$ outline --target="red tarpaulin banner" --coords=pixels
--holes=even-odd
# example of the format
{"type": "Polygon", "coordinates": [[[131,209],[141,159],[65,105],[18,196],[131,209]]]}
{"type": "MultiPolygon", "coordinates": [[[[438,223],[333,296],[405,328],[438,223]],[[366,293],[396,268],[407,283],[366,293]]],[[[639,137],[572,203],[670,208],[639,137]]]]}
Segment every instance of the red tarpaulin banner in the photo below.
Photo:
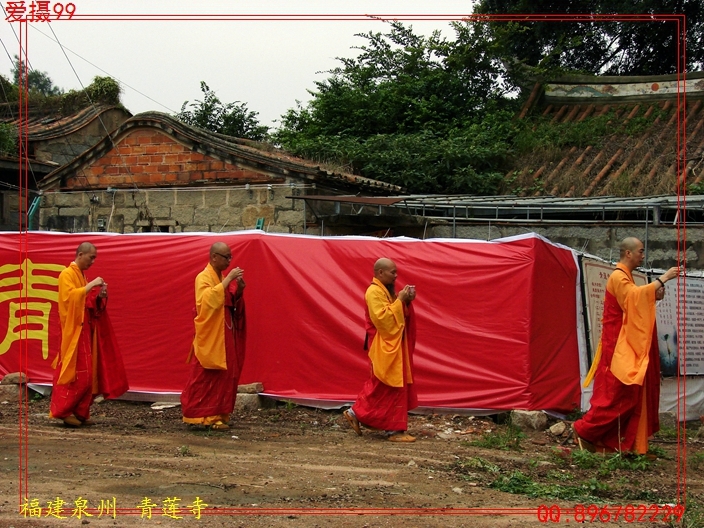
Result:
{"type": "Polygon", "coordinates": [[[98,259],[86,274],[89,281],[99,275],[110,285],[108,310],[125,363],[131,391],[166,393],[181,392],[188,372],[186,361],[193,335],[194,277],[206,266],[211,243],[224,240],[232,248],[232,264],[246,270],[247,348],[241,383],[263,382],[265,394],[287,399],[351,403],[370,372],[364,345],[364,293],[372,278],[375,259],[390,257],[398,266],[397,289],[406,284],[416,284],[417,341],[414,376],[421,406],[434,408],[559,410],[568,412],[579,406],[578,273],[574,253],[532,234],[498,241],[388,239],[281,235],[252,231],[231,233],[165,234],[74,234],[35,232],[27,234],[27,255],[19,254],[19,233],[0,233],[0,375],[19,370],[19,338],[27,339],[30,384],[51,384],[51,363],[59,349],[60,330],[57,306],[57,276],[74,258],[77,245],[86,240],[97,245],[98,259]],[[21,288],[26,287],[26,320],[22,311],[21,288]]]}

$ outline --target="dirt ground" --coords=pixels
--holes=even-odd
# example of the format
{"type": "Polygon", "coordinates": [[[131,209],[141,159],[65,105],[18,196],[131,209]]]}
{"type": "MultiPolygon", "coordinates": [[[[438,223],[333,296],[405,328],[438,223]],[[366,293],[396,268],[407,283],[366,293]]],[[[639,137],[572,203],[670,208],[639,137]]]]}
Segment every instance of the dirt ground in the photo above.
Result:
{"type": "MultiPolygon", "coordinates": [[[[564,438],[534,431],[511,437],[515,431],[488,418],[446,415],[410,416],[409,431],[419,439],[406,445],[389,442],[378,432],[366,430],[360,438],[348,427],[340,411],[325,411],[279,403],[277,407],[234,416],[231,431],[219,432],[194,429],[180,422],[180,408],[153,410],[148,403],[113,401],[93,405],[94,426],[72,429],[47,418],[48,398],[41,398],[28,404],[28,495],[31,514],[40,506],[42,518],[19,515],[19,413],[17,403],[0,404],[0,528],[82,525],[107,526],[161,525],[312,528],[317,527],[517,527],[577,523],[576,505],[600,504],[644,505],[674,503],[677,496],[677,444],[671,433],[652,442],[661,458],[643,468],[584,468],[575,464],[575,452],[564,438]],[[563,508],[559,522],[541,522],[536,515],[541,504],[563,508]],[[508,439],[514,448],[504,449],[473,445],[493,438],[508,439]],[[92,517],[72,517],[79,499],[85,499],[92,517]],[[53,517],[48,502],[64,501],[63,521],[53,517]],[[190,509],[198,498],[209,506],[197,521],[190,509]],[[151,519],[141,516],[140,503],[147,498],[152,503],[151,519]],[[114,498],[117,511],[113,519],[108,504],[114,498]],[[181,508],[172,519],[169,504],[181,508]],[[97,515],[103,501],[103,515],[97,515]]],[[[701,474],[704,445],[693,434],[687,445],[686,483],[689,495],[701,504],[703,493],[701,474]]],[[[600,522],[601,526],[675,526],[659,521],[600,522]]]]}

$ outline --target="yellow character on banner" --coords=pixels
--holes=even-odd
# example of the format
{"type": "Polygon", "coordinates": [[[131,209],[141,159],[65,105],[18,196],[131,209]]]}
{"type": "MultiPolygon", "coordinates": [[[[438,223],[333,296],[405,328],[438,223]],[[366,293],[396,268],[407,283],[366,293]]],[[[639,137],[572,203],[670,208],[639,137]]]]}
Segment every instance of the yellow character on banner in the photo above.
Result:
{"type": "Polygon", "coordinates": [[[208,504],[201,500],[200,497],[196,497],[192,504],[188,505],[192,513],[196,519],[201,519],[201,511],[206,508],[208,504]]]}
{"type": "Polygon", "coordinates": [[[58,264],[35,264],[30,259],[26,259],[21,265],[8,264],[0,266],[0,304],[8,303],[9,314],[6,334],[0,344],[0,355],[6,353],[14,342],[24,339],[41,341],[43,359],[48,359],[49,347],[48,339],[49,333],[49,318],[52,306],[58,302],[58,274],[66,267],[58,264]]]}
{"type": "Polygon", "coordinates": [[[151,519],[152,515],[152,509],[157,507],[157,504],[153,503],[150,498],[144,497],[136,507],[141,510],[140,518],[144,518],[151,519]]]}
{"type": "Polygon", "coordinates": [[[114,496],[111,501],[110,499],[105,500],[101,499],[99,508],[98,509],[98,519],[104,515],[108,516],[112,516],[113,519],[116,518],[116,499],[114,496]]]}
{"type": "Polygon", "coordinates": [[[60,498],[56,496],[56,500],[48,501],[47,500],[46,517],[52,516],[61,519],[66,519],[67,517],[63,515],[65,508],[64,509],[65,502],[60,498]]]}
{"type": "Polygon", "coordinates": [[[175,497],[171,498],[167,497],[163,502],[162,512],[163,510],[163,516],[169,517],[175,519],[181,519],[184,517],[176,515],[181,511],[178,504],[182,499],[175,497]]]}
{"type": "Polygon", "coordinates": [[[81,519],[82,516],[94,516],[86,511],[88,505],[88,501],[80,497],[74,501],[75,507],[73,510],[71,517],[77,517],[77,519],[81,519]]]}
{"type": "Polygon", "coordinates": [[[22,505],[21,506],[20,514],[25,517],[41,517],[42,509],[39,505],[39,499],[33,499],[29,500],[25,497],[22,505]]]}

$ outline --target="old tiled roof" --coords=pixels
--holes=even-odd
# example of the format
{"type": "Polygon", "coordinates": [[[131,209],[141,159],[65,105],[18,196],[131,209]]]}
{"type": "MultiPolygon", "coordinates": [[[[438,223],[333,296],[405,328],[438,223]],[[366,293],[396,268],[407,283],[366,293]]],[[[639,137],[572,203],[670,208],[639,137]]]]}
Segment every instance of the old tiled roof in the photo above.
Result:
{"type": "Polygon", "coordinates": [[[612,133],[598,145],[567,147],[556,155],[546,156],[539,153],[520,157],[506,176],[504,190],[524,196],[552,195],[566,197],[639,196],[676,194],[678,186],[704,183],[704,164],[701,157],[704,151],[704,73],[688,75],[685,90],[680,79],[678,98],[676,76],[641,78],[577,78],[550,86],[537,86],[518,117],[524,119],[531,115],[540,115],[555,123],[577,122],[613,111],[612,133]],[[632,119],[658,115],[644,131],[631,137],[623,131],[632,119]],[[683,158],[684,137],[680,137],[681,170],[678,175],[677,143],[682,127],[678,126],[678,101],[683,111],[679,117],[686,116],[686,136],[687,158],[683,158]]]}
{"type": "MultiPolygon", "coordinates": [[[[132,115],[123,108],[112,105],[99,104],[89,106],[70,115],[64,116],[54,111],[48,112],[42,112],[38,110],[29,112],[28,124],[28,141],[42,141],[66,136],[80,129],[99,117],[104,113],[116,108],[120,108],[128,115],[132,115]]],[[[14,124],[16,127],[19,123],[19,116],[15,107],[11,112],[7,104],[0,106],[0,122],[14,124]]]]}
{"type": "Polygon", "coordinates": [[[269,173],[283,177],[298,177],[305,180],[343,189],[355,190],[376,194],[388,194],[405,192],[403,188],[383,182],[347,173],[324,169],[315,162],[295,157],[268,145],[211,132],[187,125],[167,114],[156,112],[146,112],[134,116],[127,120],[110,135],[69,163],[56,170],[39,183],[40,187],[47,188],[86,165],[108,153],[121,139],[133,130],[148,128],[156,129],[196,152],[232,164],[248,164],[269,173]]]}

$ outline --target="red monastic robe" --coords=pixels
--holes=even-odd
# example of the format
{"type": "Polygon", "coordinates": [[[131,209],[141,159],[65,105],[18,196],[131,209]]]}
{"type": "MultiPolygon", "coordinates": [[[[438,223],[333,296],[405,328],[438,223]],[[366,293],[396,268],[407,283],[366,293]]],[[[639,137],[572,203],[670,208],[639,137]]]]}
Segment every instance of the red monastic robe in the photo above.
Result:
{"type": "Polygon", "coordinates": [[[658,281],[638,288],[634,283],[630,272],[623,264],[619,264],[609,278],[605,298],[601,342],[601,356],[596,368],[591,406],[588,412],[573,425],[579,436],[599,447],[605,447],[615,451],[632,451],[644,455],[648,448],[647,438],[659,430],[660,360],[655,322],[655,291],[659,285],[658,281]]]}
{"type": "Polygon", "coordinates": [[[235,406],[238,384],[245,357],[246,331],[245,306],[243,297],[235,298],[237,282],[232,280],[226,292],[215,271],[210,264],[196,277],[196,334],[189,359],[192,365],[190,374],[181,396],[183,422],[194,424],[212,425],[218,422],[227,423],[235,406]]]}
{"type": "Polygon", "coordinates": [[[61,350],[54,360],[53,386],[50,407],[50,417],[65,418],[74,415],[82,421],[89,419],[91,405],[96,395],[101,394],[106,398],[117,398],[129,389],[123,362],[106,309],[107,299],[98,297],[99,288],[94,288],[90,293],[85,292],[86,280],[82,272],[74,262],[59,275],[59,312],[62,331],[61,350]]]}
{"type": "Polygon", "coordinates": [[[413,355],[415,348],[416,334],[414,313],[412,304],[406,305],[397,299],[393,299],[387,289],[381,282],[374,278],[365,295],[367,306],[365,314],[367,335],[366,342],[371,344],[369,351],[371,366],[370,378],[366,381],[352,408],[357,419],[366,426],[387,431],[407,431],[408,411],[418,406],[417,395],[413,378],[413,355]]]}

